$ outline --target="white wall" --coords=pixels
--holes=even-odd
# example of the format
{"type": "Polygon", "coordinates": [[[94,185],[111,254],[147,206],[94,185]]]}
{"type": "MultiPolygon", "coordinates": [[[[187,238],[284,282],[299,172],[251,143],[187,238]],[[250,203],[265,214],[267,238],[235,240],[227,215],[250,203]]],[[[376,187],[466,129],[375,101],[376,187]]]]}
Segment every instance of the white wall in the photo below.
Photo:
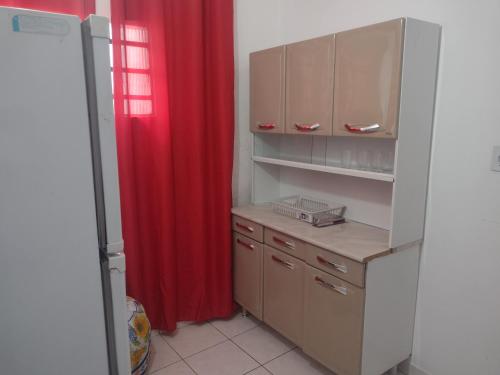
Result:
{"type": "Polygon", "coordinates": [[[236,112],[237,122],[235,142],[235,161],[233,177],[233,200],[235,205],[247,204],[250,200],[251,188],[251,137],[248,130],[249,124],[249,60],[248,56],[250,52],[282,44],[283,26],[281,22],[282,6],[283,0],[235,0],[235,26],[236,100],[236,112]]]}
{"type": "Polygon", "coordinates": [[[238,96],[238,143],[236,147],[235,187],[236,203],[243,204],[250,201],[250,136],[248,130],[248,52],[402,16],[409,16],[438,23],[443,26],[442,42],[426,230],[421,269],[414,348],[413,363],[432,375],[499,375],[500,370],[500,174],[489,171],[492,145],[500,143],[500,0],[420,0],[363,0],[353,1],[329,0],[236,0],[238,96]]]}

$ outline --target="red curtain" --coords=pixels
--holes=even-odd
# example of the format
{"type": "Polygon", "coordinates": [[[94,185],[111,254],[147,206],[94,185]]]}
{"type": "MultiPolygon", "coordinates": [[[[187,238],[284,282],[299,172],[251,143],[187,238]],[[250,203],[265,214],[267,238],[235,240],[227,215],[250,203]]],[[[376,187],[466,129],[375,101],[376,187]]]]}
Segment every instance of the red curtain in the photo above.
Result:
{"type": "Polygon", "coordinates": [[[149,0],[146,5],[142,0],[112,0],[112,13],[114,60],[115,104],[123,227],[127,265],[127,293],[143,303],[154,328],[171,331],[175,329],[177,320],[201,321],[229,315],[232,309],[230,216],[234,121],[233,0],[149,0]]]}
{"type": "Polygon", "coordinates": [[[95,13],[95,0],[0,0],[0,6],[6,6],[39,10],[52,12],[78,15],[82,19],[86,18],[90,14],[95,13]]]}

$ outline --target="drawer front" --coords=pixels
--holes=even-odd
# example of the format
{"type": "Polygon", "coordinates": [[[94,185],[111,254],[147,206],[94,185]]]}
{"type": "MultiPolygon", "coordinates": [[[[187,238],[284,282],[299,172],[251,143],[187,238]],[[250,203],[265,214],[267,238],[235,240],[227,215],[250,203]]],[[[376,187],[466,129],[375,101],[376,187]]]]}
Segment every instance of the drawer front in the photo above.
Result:
{"type": "Polygon", "coordinates": [[[238,233],[233,232],[233,289],[235,301],[245,308],[258,319],[262,319],[262,276],[263,268],[262,264],[263,260],[263,244],[255,241],[238,233]]]}
{"type": "Polygon", "coordinates": [[[300,259],[304,260],[306,251],[306,243],[293,237],[287,235],[277,231],[271,229],[265,228],[264,238],[264,242],[268,245],[283,251],[300,259]]]}
{"type": "Polygon", "coordinates": [[[303,316],[304,302],[303,298],[304,280],[304,270],[305,264],[301,261],[284,253],[264,245],[264,257],[263,320],[283,335],[295,343],[300,346],[302,342],[303,330],[303,316]]]}
{"type": "Polygon", "coordinates": [[[307,263],[317,268],[363,288],[365,286],[365,264],[357,262],[323,249],[308,244],[306,251],[306,259],[307,263]]]}
{"type": "Polygon", "coordinates": [[[235,231],[253,239],[259,242],[263,242],[263,226],[251,221],[235,215],[233,215],[232,222],[232,227],[233,231],[235,231]]]}
{"type": "Polygon", "coordinates": [[[304,342],[303,351],[337,373],[345,375],[360,375],[364,306],[364,290],[310,266],[306,266],[305,273],[304,330],[304,342]]]}

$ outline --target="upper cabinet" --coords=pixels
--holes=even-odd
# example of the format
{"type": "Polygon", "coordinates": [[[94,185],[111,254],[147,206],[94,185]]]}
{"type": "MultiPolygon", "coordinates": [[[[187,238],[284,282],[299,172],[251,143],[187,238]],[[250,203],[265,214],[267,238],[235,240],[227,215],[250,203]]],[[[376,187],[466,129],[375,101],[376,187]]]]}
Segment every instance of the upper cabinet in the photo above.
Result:
{"type": "Polygon", "coordinates": [[[251,131],[258,132],[284,133],[285,124],[284,113],[285,89],[285,46],[278,47],[252,53],[250,56],[250,125],[251,131]]]}
{"type": "Polygon", "coordinates": [[[286,116],[286,133],[297,134],[332,135],[333,88],[334,70],[335,39],[333,35],[322,37],[287,45],[286,50],[286,102],[285,106],[286,116]]]}
{"type": "Polygon", "coordinates": [[[336,41],[334,105],[333,135],[364,136],[382,138],[397,138],[402,59],[404,18],[390,21],[343,32],[336,33],[336,41]]]}

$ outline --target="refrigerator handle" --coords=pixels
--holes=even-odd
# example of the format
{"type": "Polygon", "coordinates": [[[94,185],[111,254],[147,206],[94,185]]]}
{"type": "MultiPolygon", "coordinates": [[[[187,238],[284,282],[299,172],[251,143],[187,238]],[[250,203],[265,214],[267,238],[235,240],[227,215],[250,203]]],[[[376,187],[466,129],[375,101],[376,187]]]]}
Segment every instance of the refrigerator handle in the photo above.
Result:
{"type": "Polygon", "coordinates": [[[118,253],[122,253],[124,250],[124,244],[123,240],[121,241],[120,241],[112,243],[108,243],[106,246],[106,252],[115,254],[118,253]]]}

